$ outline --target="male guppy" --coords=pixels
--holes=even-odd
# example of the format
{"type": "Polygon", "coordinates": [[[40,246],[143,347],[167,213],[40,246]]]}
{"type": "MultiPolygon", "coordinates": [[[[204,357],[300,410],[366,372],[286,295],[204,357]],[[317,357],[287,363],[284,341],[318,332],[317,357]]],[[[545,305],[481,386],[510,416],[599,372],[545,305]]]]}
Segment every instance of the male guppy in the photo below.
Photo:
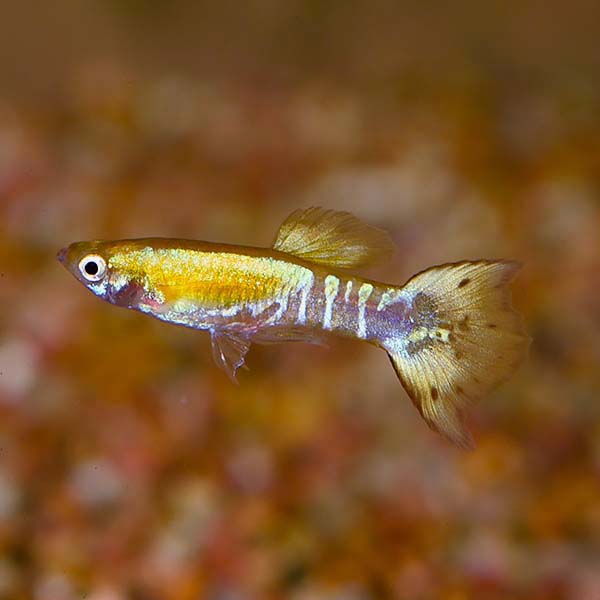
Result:
{"type": "Polygon", "coordinates": [[[410,398],[432,429],[437,430],[459,446],[470,447],[473,441],[463,422],[463,410],[515,370],[528,344],[519,315],[511,308],[509,285],[519,265],[512,261],[480,260],[435,266],[420,273],[401,286],[364,279],[350,274],[349,270],[372,263],[389,255],[394,247],[386,232],[365,224],[347,212],[310,208],[293,212],[282,225],[272,248],[258,248],[174,239],[149,238],[133,240],[77,242],[59,252],[58,257],[65,267],[94,294],[116,305],[135,309],[164,321],[210,332],[214,359],[233,379],[252,342],[263,343],[294,340],[318,342],[325,331],[366,341],[385,350],[410,398]]]}

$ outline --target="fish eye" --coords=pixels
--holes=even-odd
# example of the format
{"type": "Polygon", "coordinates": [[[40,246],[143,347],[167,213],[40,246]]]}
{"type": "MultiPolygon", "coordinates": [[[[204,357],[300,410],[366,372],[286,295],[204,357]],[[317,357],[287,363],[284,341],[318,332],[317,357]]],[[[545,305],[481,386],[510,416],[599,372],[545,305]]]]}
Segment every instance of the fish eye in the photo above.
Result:
{"type": "Polygon", "coordinates": [[[86,255],[79,263],[79,271],[86,280],[94,282],[101,280],[104,276],[106,272],[106,262],[101,256],[95,255],[86,255]]]}

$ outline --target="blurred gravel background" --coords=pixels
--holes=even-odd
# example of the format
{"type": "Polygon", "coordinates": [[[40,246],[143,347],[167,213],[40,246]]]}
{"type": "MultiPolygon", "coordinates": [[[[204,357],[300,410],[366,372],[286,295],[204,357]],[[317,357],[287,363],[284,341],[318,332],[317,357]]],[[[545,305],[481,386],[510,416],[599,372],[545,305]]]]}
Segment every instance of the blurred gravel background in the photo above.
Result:
{"type": "Polygon", "coordinates": [[[293,600],[460,599],[595,600],[600,598],[600,7],[594,1],[412,3],[385,1],[252,0],[246,4],[151,0],[29,2],[3,4],[0,25],[0,598],[46,600],[243,600],[289,598],[293,600]],[[394,261],[368,274],[396,283],[432,264],[465,258],[512,257],[525,263],[515,287],[515,304],[524,312],[533,342],[530,359],[514,378],[472,412],[477,451],[462,454],[430,433],[412,407],[382,352],[357,343],[332,341],[330,349],[293,344],[253,348],[237,388],[212,364],[208,337],[103,304],[72,279],[55,260],[56,250],[74,240],[158,235],[269,245],[281,220],[294,208],[313,204],[348,210],[391,231],[400,249],[394,261]]]}

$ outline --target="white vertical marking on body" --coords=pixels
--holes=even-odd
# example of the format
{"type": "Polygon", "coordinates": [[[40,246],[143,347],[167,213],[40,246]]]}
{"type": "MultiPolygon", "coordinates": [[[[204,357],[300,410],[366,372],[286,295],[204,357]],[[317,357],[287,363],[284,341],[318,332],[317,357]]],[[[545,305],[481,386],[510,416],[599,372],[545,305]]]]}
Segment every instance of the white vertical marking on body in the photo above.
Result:
{"type": "MultiPolygon", "coordinates": [[[[270,299],[266,300],[260,301],[248,305],[248,310],[253,318],[257,317],[262,313],[270,308],[277,301],[270,299]]],[[[215,312],[218,314],[221,309],[219,309],[215,312]]]]}
{"type": "MultiPolygon", "coordinates": [[[[229,308],[207,309],[205,311],[207,315],[221,317],[229,317],[237,315],[242,308],[238,305],[233,305],[229,308]]],[[[175,303],[174,307],[177,307],[178,311],[183,312],[192,312],[197,309],[197,305],[194,302],[186,300],[180,300],[175,303]]]]}
{"type": "Polygon", "coordinates": [[[379,303],[377,307],[377,311],[381,311],[388,307],[388,306],[397,302],[400,300],[400,291],[396,289],[392,288],[388,288],[382,295],[379,303]]]}
{"type": "Polygon", "coordinates": [[[277,308],[273,314],[267,318],[264,325],[276,323],[280,321],[288,307],[290,290],[284,290],[274,299],[269,299],[258,302],[249,306],[249,312],[255,319],[275,305],[277,305],[277,308]]]}
{"type": "Polygon", "coordinates": [[[326,329],[331,329],[331,321],[334,301],[338,293],[340,281],[338,278],[332,275],[328,275],[325,279],[325,285],[324,289],[326,304],[323,319],[323,327],[326,329]]]}
{"type": "Polygon", "coordinates": [[[280,297],[278,301],[278,308],[275,314],[272,319],[273,322],[277,323],[283,316],[288,307],[289,293],[290,292],[286,291],[280,297]]]}
{"type": "Polygon", "coordinates": [[[353,284],[351,280],[349,280],[346,285],[346,289],[345,291],[344,298],[345,302],[348,302],[349,300],[352,289],[353,284]]]}
{"type": "Polygon", "coordinates": [[[300,301],[298,309],[297,323],[304,324],[306,320],[306,312],[308,296],[312,289],[314,281],[314,274],[307,268],[302,275],[297,289],[300,291],[300,301]]]}
{"type": "Polygon", "coordinates": [[[365,283],[361,285],[358,294],[358,335],[361,339],[366,337],[366,304],[372,293],[374,288],[371,284],[365,283]]]}

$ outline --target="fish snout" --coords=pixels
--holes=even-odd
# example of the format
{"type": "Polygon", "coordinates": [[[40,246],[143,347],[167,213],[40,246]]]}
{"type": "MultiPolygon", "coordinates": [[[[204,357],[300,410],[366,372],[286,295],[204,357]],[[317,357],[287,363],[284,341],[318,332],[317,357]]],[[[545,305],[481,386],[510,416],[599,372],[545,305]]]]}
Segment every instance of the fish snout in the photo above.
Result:
{"type": "Polygon", "coordinates": [[[68,248],[62,248],[57,254],[57,258],[59,262],[60,262],[64,265],[66,265],[68,248]]]}

